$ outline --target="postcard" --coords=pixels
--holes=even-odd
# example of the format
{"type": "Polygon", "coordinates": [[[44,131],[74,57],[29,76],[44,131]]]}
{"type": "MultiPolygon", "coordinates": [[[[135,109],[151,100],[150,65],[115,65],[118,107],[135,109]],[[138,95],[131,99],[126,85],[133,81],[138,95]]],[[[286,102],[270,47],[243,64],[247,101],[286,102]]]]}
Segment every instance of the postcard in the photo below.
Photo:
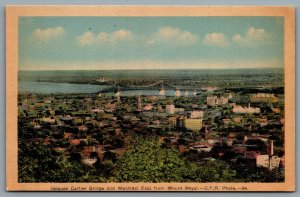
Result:
{"type": "Polygon", "coordinates": [[[6,12],[6,187],[8,191],[197,191],[213,192],[228,191],[295,191],[295,11],[293,7],[256,7],[142,6],[7,6],[6,12]]]}

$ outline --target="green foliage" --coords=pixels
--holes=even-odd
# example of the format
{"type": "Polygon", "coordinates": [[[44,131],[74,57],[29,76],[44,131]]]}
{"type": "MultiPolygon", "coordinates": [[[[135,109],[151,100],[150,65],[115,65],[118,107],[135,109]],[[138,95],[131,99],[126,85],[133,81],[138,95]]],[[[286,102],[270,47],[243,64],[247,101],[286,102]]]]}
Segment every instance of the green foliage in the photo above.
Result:
{"type": "Polygon", "coordinates": [[[129,149],[119,161],[119,169],[115,172],[116,176],[116,181],[121,182],[188,182],[192,181],[207,182],[225,182],[234,181],[235,175],[236,177],[235,171],[229,169],[228,165],[224,162],[211,161],[198,165],[183,159],[176,150],[163,148],[155,141],[151,140],[151,141],[138,139],[140,140],[133,147],[129,149]]]}
{"type": "Polygon", "coordinates": [[[159,144],[155,141],[147,141],[138,139],[134,145],[129,149],[119,161],[119,169],[115,172],[116,176],[116,181],[121,182],[173,182],[171,181],[179,182],[184,180],[182,178],[186,171],[185,162],[179,158],[179,154],[174,150],[161,148],[159,144]]]}
{"type": "Polygon", "coordinates": [[[189,167],[188,176],[188,180],[186,181],[205,182],[234,182],[236,179],[236,172],[228,167],[228,166],[225,162],[219,161],[208,161],[199,165],[198,165],[194,163],[190,163],[188,167],[189,167]]]}
{"type": "Polygon", "coordinates": [[[44,145],[21,142],[19,143],[18,166],[19,170],[18,172],[19,178],[19,182],[81,182],[81,176],[83,176],[86,171],[81,163],[77,162],[70,162],[66,156],[62,153],[59,153],[50,149],[44,145]]]}
{"type": "Polygon", "coordinates": [[[81,159],[75,155],[67,157],[64,153],[57,152],[44,145],[36,143],[26,143],[22,141],[19,142],[18,166],[19,168],[19,182],[280,182],[284,181],[284,174],[282,170],[278,169],[270,171],[265,168],[258,168],[254,165],[249,165],[249,162],[238,162],[230,167],[225,161],[217,160],[207,160],[207,155],[200,154],[196,151],[191,151],[181,156],[179,152],[172,148],[164,148],[159,144],[157,139],[153,139],[147,140],[143,138],[136,138],[129,142],[129,149],[120,157],[111,151],[106,151],[103,160],[98,159],[92,168],[81,163],[81,159]]]}
{"type": "Polygon", "coordinates": [[[237,178],[239,181],[240,182],[283,182],[284,180],[284,172],[283,170],[279,168],[271,170],[271,171],[266,168],[262,167],[257,167],[254,165],[248,165],[247,163],[243,163],[235,166],[234,165],[232,166],[237,172],[237,178]]]}

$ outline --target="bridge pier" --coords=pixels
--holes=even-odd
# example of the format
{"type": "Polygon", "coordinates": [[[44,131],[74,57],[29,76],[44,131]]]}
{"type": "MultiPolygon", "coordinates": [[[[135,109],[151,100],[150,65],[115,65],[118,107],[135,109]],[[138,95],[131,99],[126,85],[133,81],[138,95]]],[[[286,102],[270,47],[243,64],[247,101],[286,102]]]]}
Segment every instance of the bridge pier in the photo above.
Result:
{"type": "Polygon", "coordinates": [[[177,97],[181,96],[181,93],[179,89],[176,89],[175,94],[176,98],[177,97]]]}
{"type": "Polygon", "coordinates": [[[159,92],[160,97],[161,96],[164,96],[165,94],[165,89],[163,88],[161,88],[159,92]]]}
{"type": "Polygon", "coordinates": [[[115,98],[116,98],[118,103],[122,102],[121,101],[120,96],[121,96],[121,92],[119,91],[118,90],[115,94],[115,98]]]}

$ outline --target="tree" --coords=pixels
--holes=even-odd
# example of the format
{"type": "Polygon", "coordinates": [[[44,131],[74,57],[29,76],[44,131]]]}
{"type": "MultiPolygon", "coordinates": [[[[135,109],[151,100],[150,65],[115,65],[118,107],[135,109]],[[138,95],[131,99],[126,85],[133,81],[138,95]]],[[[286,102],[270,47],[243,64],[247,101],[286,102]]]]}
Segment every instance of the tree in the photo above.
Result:
{"type": "Polygon", "coordinates": [[[124,154],[117,164],[118,168],[115,172],[115,181],[120,182],[229,182],[235,180],[236,174],[234,170],[231,170],[226,162],[218,161],[210,161],[204,162],[199,165],[197,163],[181,158],[179,152],[170,148],[162,148],[158,142],[154,140],[148,140],[138,139],[134,145],[124,154]]]}
{"type": "Polygon", "coordinates": [[[62,153],[52,150],[46,146],[41,144],[36,144],[28,142],[19,141],[18,160],[18,174],[19,182],[80,182],[82,181],[81,177],[84,175],[86,170],[84,165],[80,162],[72,161],[72,162],[62,153]]]}
{"type": "Polygon", "coordinates": [[[236,171],[229,168],[229,165],[225,162],[216,160],[214,161],[208,161],[200,166],[198,166],[194,163],[190,164],[189,167],[189,177],[190,181],[201,182],[235,182],[236,180],[236,171]]]}
{"type": "Polygon", "coordinates": [[[112,162],[116,162],[117,160],[117,156],[115,152],[108,150],[110,151],[105,151],[103,156],[103,160],[111,160],[112,162]]]}
{"type": "Polygon", "coordinates": [[[179,182],[183,181],[183,176],[186,172],[185,161],[180,158],[178,152],[172,149],[161,148],[159,143],[154,140],[147,140],[137,139],[133,145],[123,156],[118,162],[119,168],[115,171],[116,181],[121,182],[179,182]]]}

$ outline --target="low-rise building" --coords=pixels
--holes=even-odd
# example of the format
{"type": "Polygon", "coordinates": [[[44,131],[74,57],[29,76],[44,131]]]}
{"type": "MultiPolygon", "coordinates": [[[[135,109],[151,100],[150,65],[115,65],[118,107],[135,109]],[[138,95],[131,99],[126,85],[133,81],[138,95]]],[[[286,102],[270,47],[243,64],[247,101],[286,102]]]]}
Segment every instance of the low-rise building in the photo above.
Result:
{"type": "Polygon", "coordinates": [[[217,102],[217,96],[210,96],[208,97],[207,98],[207,105],[211,106],[215,106],[217,102]]]}
{"type": "Polygon", "coordinates": [[[263,155],[258,155],[256,159],[256,164],[259,168],[259,166],[267,168],[270,170],[272,170],[279,167],[279,166],[281,159],[281,158],[277,156],[263,155]]]}
{"type": "Polygon", "coordinates": [[[250,103],[248,107],[244,107],[237,105],[236,104],[233,108],[233,113],[243,114],[247,114],[260,113],[260,108],[254,108],[250,106],[250,103]]]}
{"type": "Polygon", "coordinates": [[[199,131],[202,127],[202,123],[203,119],[197,118],[198,119],[187,118],[185,119],[184,120],[184,124],[185,128],[189,129],[193,131],[199,131]]]}
{"type": "Polygon", "coordinates": [[[278,102],[278,96],[277,98],[274,94],[260,93],[256,93],[258,94],[254,94],[250,95],[250,102],[257,103],[274,103],[278,102]]]}
{"type": "Polygon", "coordinates": [[[221,98],[217,98],[217,105],[224,105],[228,104],[228,98],[226,97],[219,97],[221,98]]]}
{"type": "Polygon", "coordinates": [[[228,100],[230,100],[226,97],[223,97],[223,96],[219,98],[216,96],[208,96],[207,99],[207,103],[209,106],[224,105],[228,104],[228,100]]]}

